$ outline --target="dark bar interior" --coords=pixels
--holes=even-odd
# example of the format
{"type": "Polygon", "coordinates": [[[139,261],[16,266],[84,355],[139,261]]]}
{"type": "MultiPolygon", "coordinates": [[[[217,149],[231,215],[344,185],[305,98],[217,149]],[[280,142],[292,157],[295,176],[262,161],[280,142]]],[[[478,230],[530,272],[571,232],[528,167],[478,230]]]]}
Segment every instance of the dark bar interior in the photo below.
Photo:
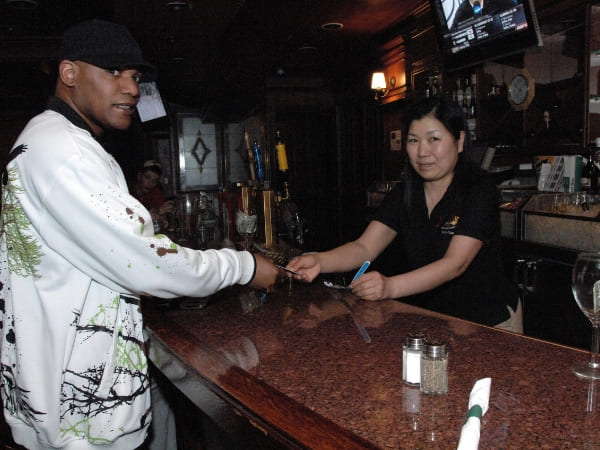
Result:
{"type": "MultiPolygon", "coordinates": [[[[182,294],[202,290],[158,285],[147,265],[130,262],[127,268],[148,280],[131,287],[123,274],[89,276],[121,295],[120,301],[138,305],[143,319],[143,349],[147,357],[153,404],[171,419],[154,412],[153,433],[168,436],[166,446],[145,443],[141,448],[217,449],[342,448],[457,448],[469,406],[469,396],[476,381],[491,377],[489,404],[480,420],[480,448],[599,448],[596,381],[600,378],[600,360],[588,378],[571,367],[594,359],[600,341],[592,331],[600,305],[600,289],[589,287],[591,307],[579,298],[578,255],[600,251],[600,4],[593,0],[383,0],[366,2],[289,0],[198,1],[0,0],[0,163],[5,170],[0,248],[2,302],[18,304],[14,261],[15,197],[13,164],[31,149],[15,146],[31,118],[45,111],[62,73],[61,38],[68,27],[91,18],[124,24],[152,67],[139,81],[139,101],[130,112],[131,126],[95,133],[104,123],[68,121],[92,136],[121,169],[128,190],[144,210],[130,232],[148,239],[169,239],[164,248],[152,240],[155,272],[178,269],[165,263],[169,256],[197,258],[230,248],[240,259],[213,270],[225,279],[204,296],[182,294]],[[461,228],[458,215],[436,228],[457,227],[459,237],[481,244],[466,265],[485,264],[477,276],[465,271],[420,289],[422,278],[403,278],[427,265],[432,243],[418,220],[421,210],[401,196],[420,175],[427,222],[445,206],[446,190],[431,202],[426,164],[415,163],[421,125],[433,115],[414,116],[414,104],[426,98],[447,100],[464,118],[463,142],[468,142],[471,162],[498,191],[497,207],[470,214],[470,229],[461,228]],[[403,344],[412,332],[445,344],[447,393],[431,394],[403,381],[403,344]],[[504,293],[503,279],[517,294],[508,314],[517,314],[523,328],[499,328],[501,320],[439,303],[445,286],[463,282],[482,293],[481,304],[504,293]],[[375,251],[363,281],[380,273],[385,294],[374,300],[347,287],[360,264],[349,250],[328,257],[328,251],[350,242],[361,243],[373,223],[385,230],[377,238],[390,243],[375,251]],[[246,250],[259,258],[250,282],[262,277],[261,258],[280,267],[276,284],[265,288],[248,284],[246,250]],[[485,239],[476,215],[485,223],[490,216],[499,221],[492,244],[485,239]],[[311,254],[320,264],[317,275],[307,283],[311,254]],[[381,210],[401,204],[405,222],[381,210]],[[410,243],[421,239],[428,242],[423,256],[410,243]],[[416,237],[397,236],[417,228],[416,237]],[[342,289],[327,288],[324,280],[340,285],[342,289]]],[[[27,218],[52,250],[56,247],[46,221],[52,218],[52,197],[41,200],[42,216],[27,218]]],[[[13,440],[12,417],[0,426],[0,442],[7,448],[23,448],[13,440]]],[[[9,363],[3,359],[2,399],[11,415],[9,363]]],[[[11,315],[2,310],[3,339],[10,340],[11,315]]],[[[420,371],[429,355],[439,362],[440,354],[419,347],[420,371]]],[[[90,245],[81,243],[85,262],[99,258],[90,245]]],[[[95,448],[89,435],[81,448],[95,448]]],[[[51,445],[51,437],[41,436],[40,445],[51,445]]],[[[483,195],[465,197],[475,204],[483,195]]],[[[44,320],[37,313],[24,320],[44,320]]]]}

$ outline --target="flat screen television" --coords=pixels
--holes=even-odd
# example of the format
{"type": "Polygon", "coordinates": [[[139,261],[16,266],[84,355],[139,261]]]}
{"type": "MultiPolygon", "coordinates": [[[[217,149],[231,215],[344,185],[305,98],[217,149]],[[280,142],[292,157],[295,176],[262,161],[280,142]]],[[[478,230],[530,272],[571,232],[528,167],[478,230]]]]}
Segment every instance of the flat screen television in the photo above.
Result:
{"type": "Polygon", "coordinates": [[[532,0],[429,0],[438,36],[440,49],[444,59],[445,68],[450,72],[478,64],[491,59],[495,59],[523,51],[527,48],[535,45],[542,46],[542,40],[532,0]]]}

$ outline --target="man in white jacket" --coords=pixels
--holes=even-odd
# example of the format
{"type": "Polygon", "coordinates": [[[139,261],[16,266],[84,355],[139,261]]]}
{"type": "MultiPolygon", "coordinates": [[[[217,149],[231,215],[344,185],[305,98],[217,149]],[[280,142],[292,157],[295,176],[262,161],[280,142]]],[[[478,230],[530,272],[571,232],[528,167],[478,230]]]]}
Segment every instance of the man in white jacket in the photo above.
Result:
{"type": "Polygon", "coordinates": [[[150,213],[127,191],[127,185],[120,167],[98,140],[107,129],[125,130],[130,126],[139,96],[138,81],[148,66],[137,43],[124,26],[92,19],[66,30],[60,55],[56,89],[47,110],[31,120],[16,141],[2,176],[2,209],[0,225],[0,307],[1,345],[0,384],[5,416],[16,442],[29,448],[106,449],[135,449],[145,441],[151,417],[148,366],[143,346],[140,294],[166,298],[182,296],[205,297],[220,289],[239,283],[263,288],[275,283],[279,270],[262,256],[230,250],[197,251],[181,247],[162,235],[154,235],[150,213]]]}

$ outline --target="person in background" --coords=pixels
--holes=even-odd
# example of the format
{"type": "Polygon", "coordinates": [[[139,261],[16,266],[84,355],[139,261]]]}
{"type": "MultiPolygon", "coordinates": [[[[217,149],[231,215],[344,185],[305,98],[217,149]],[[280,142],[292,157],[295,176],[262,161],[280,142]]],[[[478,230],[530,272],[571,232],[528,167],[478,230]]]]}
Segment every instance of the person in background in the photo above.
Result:
{"type": "Polygon", "coordinates": [[[499,211],[500,195],[493,181],[469,159],[470,143],[462,109],[449,99],[437,96],[415,103],[408,112],[404,134],[409,164],[405,181],[388,194],[364,232],[358,239],[328,251],[302,255],[289,262],[288,268],[300,273],[295,278],[311,283],[320,273],[346,272],[357,268],[366,260],[374,261],[394,239],[398,239],[403,253],[395,256],[409,271],[388,277],[376,271],[368,272],[350,284],[354,294],[365,300],[400,299],[433,310],[492,326],[522,332],[522,317],[518,287],[504,276],[500,258],[500,224],[499,211]]]}
{"type": "Polygon", "coordinates": [[[164,215],[173,211],[173,200],[167,200],[161,188],[160,181],[162,174],[162,167],[157,161],[151,160],[147,160],[137,172],[135,182],[130,184],[130,192],[132,196],[138,199],[151,214],[155,228],[155,232],[165,228],[169,225],[164,215]]]}
{"type": "Polygon", "coordinates": [[[204,297],[235,283],[264,289],[275,283],[280,271],[265,258],[245,251],[223,250],[199,251],[181,247],[163,235],[154,235],[150,212],[129,194],[125,178],[119,164],[100,144],[105,131],[129,129],[139,97],[139,82],[143,72],[150,69],[136,41],[124,26],[100,20],[89,20],[73,26],[64,32],[60,53],[55,95],[49,101],[47,110],[32,119],[17,138],[2,176],[2,209],[0,220],[0,321],[2,328],[0,383],[4,414],[15,442],[31,449],[136,449],[144,443],[152,417],[148,363],[145,353],[140,295],[167,298],[184,296],[204,297]]]}

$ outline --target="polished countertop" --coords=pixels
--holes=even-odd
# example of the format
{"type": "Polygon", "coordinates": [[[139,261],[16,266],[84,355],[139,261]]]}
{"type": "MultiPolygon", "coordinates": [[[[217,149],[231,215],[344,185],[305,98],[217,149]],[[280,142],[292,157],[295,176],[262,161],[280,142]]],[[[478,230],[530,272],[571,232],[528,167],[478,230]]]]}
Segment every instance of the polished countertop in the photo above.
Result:
{"type": "Polygon", "coordinates": [[[577,378],[569,369],[573,363],[589,359],[587,352],[475,324],[395,301],[365,302],[347,292],[327,288],[319,282],[304,284],[286,281],[280,284],[257,305],[247,306],[261,297],[248,288],[228,288],[207,300],[179,299],[167,303],[148,298],[143,304],[151,358],[172,381],[202,386],[214,393],[257,427],[287,447],[330,448],[456,448],[467,409],[469,394],[476,380],[486,377],[492,378],[489,412],[482,419],[480,448],[600,448],[600,417],[596,410],[596,383],[577,378]],[[402,382],[402,344],[409,332],[423,332],[431,339],[446,341],[449,351],[449,390],[445,395],[426,395],[402,382]],[[340,295],[350,304],[371,338],[370,344],[364,341],[340,295]]]}

